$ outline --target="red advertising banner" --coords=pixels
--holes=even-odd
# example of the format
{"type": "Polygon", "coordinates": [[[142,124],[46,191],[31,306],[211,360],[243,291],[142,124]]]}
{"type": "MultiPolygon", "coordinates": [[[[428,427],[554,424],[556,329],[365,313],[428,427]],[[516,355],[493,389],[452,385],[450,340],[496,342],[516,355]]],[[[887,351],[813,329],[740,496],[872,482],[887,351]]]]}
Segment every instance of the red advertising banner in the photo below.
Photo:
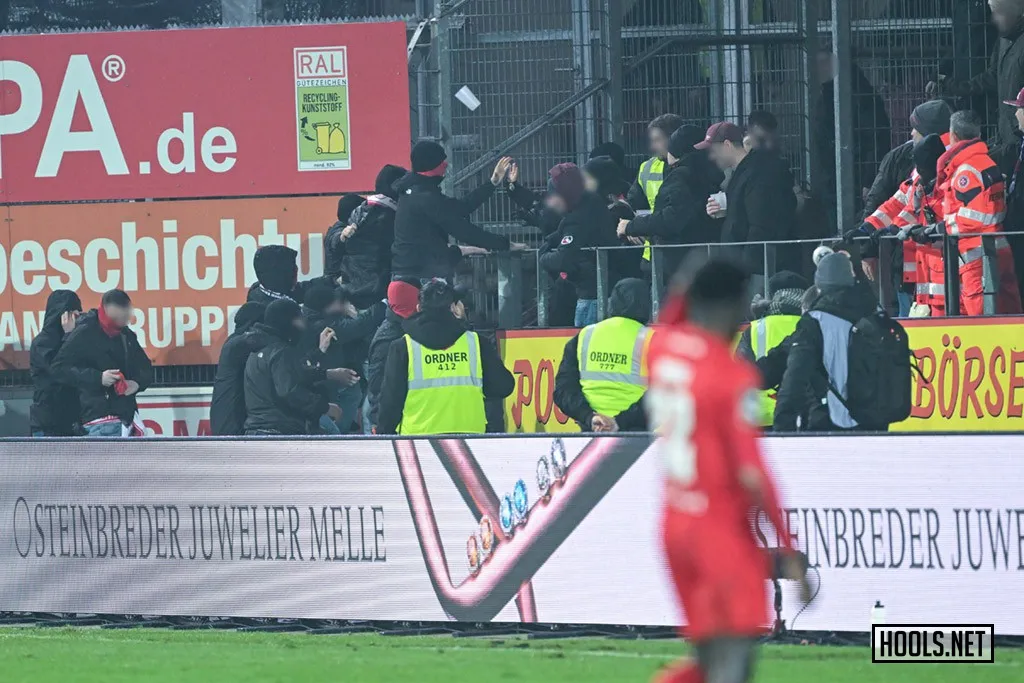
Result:
{"type": "Polygon", "coordinates": [[[405,26],[398,22],[330,25],[229,28],[4,37],[0,44],[0,202],[20,202],[306,194],[372,190],[379,167],[387,163],[408,164],[410,132],[405,26]]]}

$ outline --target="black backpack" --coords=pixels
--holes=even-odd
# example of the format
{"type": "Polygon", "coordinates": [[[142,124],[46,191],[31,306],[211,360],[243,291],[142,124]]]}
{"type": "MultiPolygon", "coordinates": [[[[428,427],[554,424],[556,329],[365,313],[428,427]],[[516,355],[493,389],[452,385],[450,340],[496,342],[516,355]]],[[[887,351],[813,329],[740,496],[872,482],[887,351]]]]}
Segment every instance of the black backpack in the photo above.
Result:
{"type": "Polygon", "coordinates": [[[860,319],[851,329],[849,338],[847,395],[843,397],[829,379],[829,387],[847,409],[854,420],[863,428],[880,431],[888,430],[889,425],[904,421],[910,416],[912,407],[912,354],[907,333],[900,323],[880,311],[860,319]]]}

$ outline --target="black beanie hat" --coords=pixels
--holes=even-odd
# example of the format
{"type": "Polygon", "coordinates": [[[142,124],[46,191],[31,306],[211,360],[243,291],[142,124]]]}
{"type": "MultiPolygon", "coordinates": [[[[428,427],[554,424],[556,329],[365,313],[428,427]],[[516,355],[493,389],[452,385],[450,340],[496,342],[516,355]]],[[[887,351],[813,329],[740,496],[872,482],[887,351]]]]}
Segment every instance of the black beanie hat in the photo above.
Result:
{"type": "Polygon", "coordinates": [[[592,150],[589,156],[591,160],[603,157],[609,157],[620,167],[625,168],[625,149],[620,145],[613,142],[607,142],[599,145],[592,150]]]}
{"type": "Polygon", "coordinates": [[[411,157],[412,171],[416,173],[425,173],[433,170],[440,166],[447,158],[444,148],[438,143],[431,141],[421,141],[416,143],[411,152],[411,157]]]}
{"type": "Polygon", "coordinates": [[[375,186],[375,193],[384,195],[394,199],[398,194],[393,186],[399,179],[405,176],[409,172],[404,168],[399,166],[388,164],[383,167],[376,177],[375,186]]]}
{"type": "Polygon", "coordinates": [[[308,308],[318,312],[322,312],[334,301],[338,298],[335,289],[328,285],[314,285],[307,290],[303,299],[303,304],[308,308]]]}
{"type": "Polygon", "coordinates": [[[603,196],[610,195],[623,195],[629,191],[629,184],[624,178],[621,166],[612,158],[608,156],[601,156],[593,158],[585,164],[584,170],[598,182],[598,193],[603,196]]]}
{"type": "Polygon", "coordinates": [[[243,330],[250,326],[254,323],[263,320],[266,308],[264,304],[257,302],[247,302],[240,307],[235,314],[234,321],[236,330],[243,330]]]}
{"type": "Polygon", "coordinates": [[[361,205],[364,200],[361,195],[349,193],[342,196],[338,201],[337,214],[338,221],[344,223],[348,222],[353,211],[361,205]]]}
{"type": "Polygon", "coordinates": [[[278,299],[268,305],[264,315],[264,323],[274,330],[278,335],[287,340],[295,339],[299,333],[293,322],[297,318],[301,317],[301,310],[298,304],[289,299],[278,299]]]}
{"type": "Polygon", "coordinates": [[[918,105],[913,111],[910,118],[911,126],[923,136],[934,134],[942,135],[949,132],[952,112],[951,108],[943,99],[929,101],[918,105]]]}
{"type": "Polygon", "coordinates": [[[691,125],[683,125],[674,132],[670,137],[668,150],[675,158],[679,159],[689,154],[693,153],[695,145],[705,140],[706,132],[698,127],[691,125]]]}
{"type": "Polygon", "coordinates": [[[913,158],[918,174],[925,183],[929,183],[937,178],[937,167],[939,159],[946,152],[945,145],[938,134],[932,134],[927,136],[914,145],[913,152],[913,158]]]}
{"type": "Polygon", "coordinates": [[[259,283],[266,289],[282,294],[288,294],[295,288],[298,272],[298,266],[297,262],[298,252],[284,245],[266,245],[258,249],[253,260],[253,267],[259,283]]]}

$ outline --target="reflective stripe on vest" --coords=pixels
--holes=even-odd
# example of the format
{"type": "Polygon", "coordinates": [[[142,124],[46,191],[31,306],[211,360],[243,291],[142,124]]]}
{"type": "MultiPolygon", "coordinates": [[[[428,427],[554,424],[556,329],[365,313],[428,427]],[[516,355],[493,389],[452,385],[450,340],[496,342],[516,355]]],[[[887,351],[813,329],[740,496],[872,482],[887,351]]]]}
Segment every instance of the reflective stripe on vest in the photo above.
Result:
{"type": "Polygon", "coordinates": [[[935,283],[918,283],[916,286],[916,294],[924,296],[944,296],[944,285],[935,283]]]}
{"type": "MultiPolygon", "coordinates": [[[[970,249],[961,254],[961,265],[966,265],[980,259],[984,256],[984,246],[970,249]]],[[[996,238],[994,241],[994,248],[997,250],[1009,249],[1009,242],[1004,238],[996,238]]]]}
{"type": "MultiPolygon", "coordinates": [[[[764,357],[773,349],[778,346],[788,337],[795,332],[800,316],[792,315],[771,315],[751,322],[751,344],[756,360],[764,357]]],[[[761,426],[772,426],[774,419],[774,413],[776,405],[776,392],[773,390],[761,391],[761,426]]]]}
{"type": "Polygon", "coordinates": [[[484,407],[482,366],[479,336],[474,332],[465,332],[451,347],[441,350],[427,348],[406,335],[405,339],[409,355],[408,388],[401,423],[397,432],[406,435],[421,435],[467,433],[484,433],[486,429],[486,417],[484,407]]]}
{"type": "Polygon", "coordinates": [[[583,329],[580,334],[577,349],[581,386],[584,395],[593,410],[598,413],[614,417],[640,400],[647,388],[646,348],[650,338],[650,329],[635,320],[621,317],[614,317],[583,329]]]}
{"type": "MultiPolygon", "coordinates": [[[[665,162],[659,158],[655,157],[648,160],[641,166],[637,181],[646,196],[650,210],[654,212],[657,195],[663,183],[665,162]]],[[[651,261],[650,240],[644,240],[643,260],[651,261]]]]}

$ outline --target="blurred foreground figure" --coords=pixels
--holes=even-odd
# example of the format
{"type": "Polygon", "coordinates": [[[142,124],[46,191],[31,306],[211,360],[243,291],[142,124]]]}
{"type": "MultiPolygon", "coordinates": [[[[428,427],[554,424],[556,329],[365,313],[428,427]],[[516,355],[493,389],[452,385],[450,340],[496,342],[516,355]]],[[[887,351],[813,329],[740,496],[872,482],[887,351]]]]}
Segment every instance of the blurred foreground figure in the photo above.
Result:
{"type": "Polygon", "coordinates": [[[769,622],[765,584],[770,577],[768,557],[753,535],[749,517],[755,508],[762,508],[775,528],[784,552],[784,576],[804,582],[804,569],[783,522],[774,484],[761,458],[757,442],[760,400],[756,369],[732,355],[731,344],[749,308],[750,274],[728,261],[711,261],[698,268],[688,284],[677,283],[660,318],[661,327],[652,340],[650,356],[651,383],[647,401],[652,423],[659,434],[666,475],[663,536],[666,557],[687,622],[683,634],[695,644],[696,661],[684,661],[658,674],[658,683],[742,683],[750,680],[757,641],[769,622]]]}

